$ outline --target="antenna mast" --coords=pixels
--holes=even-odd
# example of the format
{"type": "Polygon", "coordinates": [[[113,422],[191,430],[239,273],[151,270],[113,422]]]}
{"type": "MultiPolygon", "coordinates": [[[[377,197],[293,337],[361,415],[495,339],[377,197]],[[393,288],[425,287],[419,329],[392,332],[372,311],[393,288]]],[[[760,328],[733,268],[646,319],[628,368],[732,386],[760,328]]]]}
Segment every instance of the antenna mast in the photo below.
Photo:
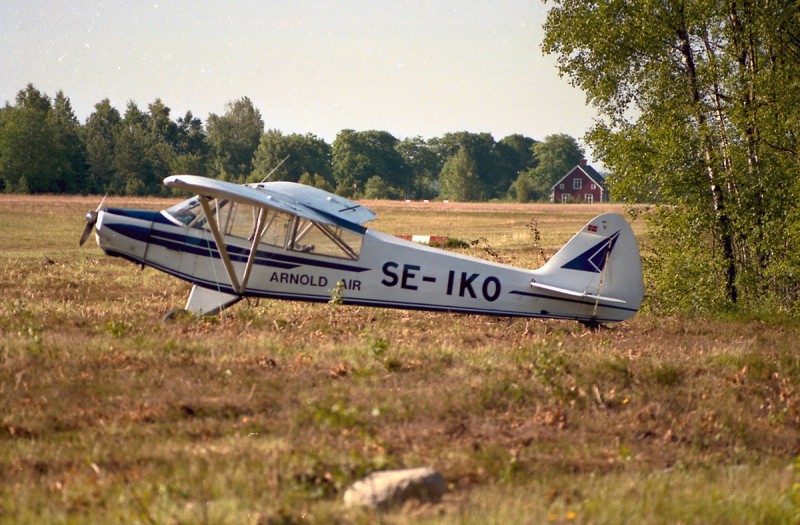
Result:
{"type": "Polygon", "coordinates": [[[262,179],[260,183],[263,183],[267,181],[271,176],[285,161],[289,159],[290,155],[288,155],[279,163],[262,179]]]}

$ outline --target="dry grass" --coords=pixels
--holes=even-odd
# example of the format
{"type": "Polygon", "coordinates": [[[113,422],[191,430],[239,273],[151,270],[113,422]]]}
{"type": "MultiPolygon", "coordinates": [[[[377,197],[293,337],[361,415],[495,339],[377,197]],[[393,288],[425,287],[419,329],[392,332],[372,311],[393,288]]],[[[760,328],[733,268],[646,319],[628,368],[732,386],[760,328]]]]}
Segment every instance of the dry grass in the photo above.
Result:
{"type": "MultiPolygon", "coordinates": [[[[76,248],[84,214],[99,198],[1,198],[0,203],[0,281],[4,292],[0,301],[0,522],[15,523],[351,523],[680,523],[796,523],[800,518],[800,490],[795,463],[800,451],[800,353],[795,349],[800,329],[795,322],[638,317],[593,333],[574,323],[494,318],[265,301],[236,306],[225,318],[160,324],[161,315],[184,301],[189,286],[155,272],[102,256],[94,245],[76,248]],[[401,509],[386,515],[343,509],[340,494],[350,482],[375,469],[432,465],[447,478],[450,490],[441,504],[401,509]]],[[[536,218],[545,254],[555,250],[600,207],[460,207],[456,209],[375,203],[381,231],[483,237],[507,263],[539,265],[528,224],[536,218]]],[[[167,201],[145,200],[135,205],[160,209],[167,201]]],[[[479,244],[470,253],[490,256],[479,244]]]]}

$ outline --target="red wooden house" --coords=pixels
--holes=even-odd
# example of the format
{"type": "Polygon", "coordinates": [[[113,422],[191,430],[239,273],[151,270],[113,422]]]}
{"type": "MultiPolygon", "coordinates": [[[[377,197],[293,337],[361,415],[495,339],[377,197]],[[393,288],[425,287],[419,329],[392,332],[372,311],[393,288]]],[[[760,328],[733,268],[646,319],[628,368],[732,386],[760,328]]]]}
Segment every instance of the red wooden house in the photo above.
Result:
{"type": "Polygon", "coordinates": [[[604,178],[595,169],[588,165],[586,159],[582,159],[582,161],[551,187],[551,202],[562,203],[599,203],[608,201],[607,191],[604,185],[604,178]]]}

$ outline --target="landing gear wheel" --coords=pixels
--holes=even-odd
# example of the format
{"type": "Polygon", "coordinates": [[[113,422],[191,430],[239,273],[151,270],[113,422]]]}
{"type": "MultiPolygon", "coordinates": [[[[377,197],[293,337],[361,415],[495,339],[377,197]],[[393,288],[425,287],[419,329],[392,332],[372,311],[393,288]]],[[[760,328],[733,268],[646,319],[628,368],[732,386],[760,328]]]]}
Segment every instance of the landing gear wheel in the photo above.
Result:
{"type": "Polygon", "coordinates": [[[592,318],[592,319],[585,321],[579,321],[581,324],[590,330],[594,332],[598,331],[602,326],[602,324],[598,321],[596,319],[592,318]]]}

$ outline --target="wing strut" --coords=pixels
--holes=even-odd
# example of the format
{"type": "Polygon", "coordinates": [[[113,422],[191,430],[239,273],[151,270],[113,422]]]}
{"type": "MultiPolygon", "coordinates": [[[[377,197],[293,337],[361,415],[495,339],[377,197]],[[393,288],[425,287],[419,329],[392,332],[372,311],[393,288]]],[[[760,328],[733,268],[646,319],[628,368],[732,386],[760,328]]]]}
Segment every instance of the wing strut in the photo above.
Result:
{"type": "Polygon", "coordinates": [[[208,224],[217,246],[218,251],[233,289],[241,295],[242,289],[236,276],[225,244],[219,231],[216,219],[209,205],[211,199],[204,196],[200,196],[200,202],[208,224]]]}
{"type": "Polygon", "coordinates": [[[244,294],[248,283],[262,233],[263,233],[265,225],[265,218],[266,212],[265,208],[259,208],[255,229],[254,229],[252,242],[249,256],[243,274],[241,285],[239,292],[240,294],[244,294]]]}

